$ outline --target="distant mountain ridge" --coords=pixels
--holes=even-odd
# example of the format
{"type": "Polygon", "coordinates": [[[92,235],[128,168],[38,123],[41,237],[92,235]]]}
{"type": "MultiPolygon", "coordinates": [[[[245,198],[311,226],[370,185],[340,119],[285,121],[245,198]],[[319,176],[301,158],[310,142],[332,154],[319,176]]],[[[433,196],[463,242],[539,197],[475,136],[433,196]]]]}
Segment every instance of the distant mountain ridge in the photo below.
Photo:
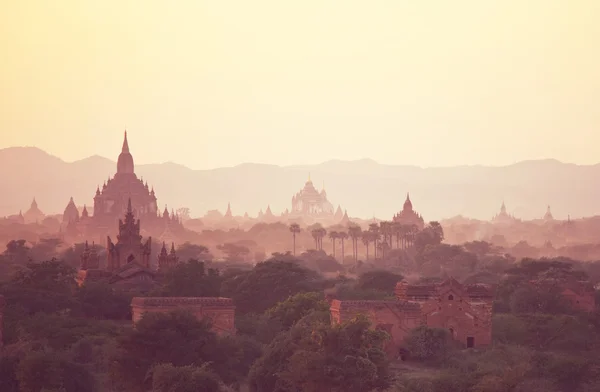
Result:
{"type": "MultiPolygon", "coordinates": [[[[504,200],[509,212],[523,219],[541,218],[549,204],[556,219],[562,219],[596,215],[600,213],[600,165],[579,165],[560,162],[554,159],[522,161],[508,166],[494,167],[478,165],[466,166],[422,168],[417,166],[380,164],[370,158],[353,161],[332,160],[316,165],[281,166],[262,164],[246,163],[231,167],[203,170],[195,170],[172,162],[157,164],[136,165],[136,173],[154,187],[161,210],[166,204],[170,208],[189,207],[194,217],[201,216],[208,210],[218,209],[224,212],[230,201],[234,215],[242,215],[246,212],[253,216],[270,205],[275,214],[290,208],[292,196],[303,187],[309,175],[318,189],[324,184],[330,201],[347,209],[350,216],[388,219],[401,208],[407,193],[410,192],[414,207],[427,220],[441,219],[459,215],[480,219],[491,219],[504,200]]],[[[66,162],[35,147],[13,147],[0,150],[0,217],[27,210],[34,196],[44,213],[62,213],[71,195],[78,205],[92,205],[96,188],[116,172],[116,162],[97,155],[73,162],[66,162]]]]}

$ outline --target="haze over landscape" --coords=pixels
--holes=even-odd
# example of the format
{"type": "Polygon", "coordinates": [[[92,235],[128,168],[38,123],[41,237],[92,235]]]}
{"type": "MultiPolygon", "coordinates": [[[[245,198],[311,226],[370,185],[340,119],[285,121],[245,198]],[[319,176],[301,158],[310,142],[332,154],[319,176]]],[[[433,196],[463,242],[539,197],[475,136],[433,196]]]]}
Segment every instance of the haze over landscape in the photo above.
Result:
{"type": "MultiPolygon", "coordinates": [[[[600,175],[600,165],[581,165],[567,164],[552,160],[528,161],[504,167],[492,167],[479,165],[424,169],[414,166],[384,165],[372,160],[345,161],[331,160],[320,164],[284,166],[257,164],[244,164],[233,167],[209,170],[195,170],[173,163],[136,165],[136,172],[157,190],[161,209],[166,203],[170,208],[189,207],[192,216],[201,217],[209,210],[217,209],[224,213],[229,201],[236,216],[248,212],[251,217],[270,206],[276,214],[291,206],[291,197],[310,176],[320,190],[324,182],[329,198],[335,206],[342,205],[352,217],[384,219],[399,211],[408,191],[419,212],[429,220],[449,218],[458,215],[487,221],[498,212],[501,202],[505,202],[509,212],[522,219],[540,219],[550,204],[556,219],[578,218],[597,215],[599,211],[600,189],[596,182],[600,175]]],[[[3,195],[0,204],[0,215],[9,215],[28,208],[32,198],[36,197],[41,209],[49,213],[61,213],[70,197],[79,205],[92,206],[95,188],[115,172],[116,162],[112,159],[95,156],[69,163],[35,148],[8,148],[0,151],[0,191],[3,195]]],[[[135,160],[140,142],[134,137],[130,137],[131,150],[135,160]]],[[[117,138],[114,142],[115,157],[121,140],[117,138]]]]}
{"type": "Polygon", "coordinates": [[[249,2],[181,0],[171,4],[159,1],[90,1],[66,0],[59,3],[25,0],[0,2],[0,50],[5,54],[0,75],[0,147],[36,146],[69,162],[96,155],[115,159],[115,144],[126,127],[135,137],[135,158],[140,165],[172,161],[194,169],[210,169],[248,163],[288,165],[318,164],[332,159],[351,160],[370,158],[383,164],[424,166],[505,165],[532,159],[557,159],[568,163],[597,164],[597,152],[588,147],[599,143],[600,53],[597,49],[599,2],[592,0],[533,0],[425,2],[403,1],[307,1],[300,3],[263,0],[249,2]]]}
{"type": "Polygon", "coordinates": [[[0,1],[0,281],[0,392],[600,392],[600,377],[600,127],[600,0],[377,0],[221,0],[0,1]]]}

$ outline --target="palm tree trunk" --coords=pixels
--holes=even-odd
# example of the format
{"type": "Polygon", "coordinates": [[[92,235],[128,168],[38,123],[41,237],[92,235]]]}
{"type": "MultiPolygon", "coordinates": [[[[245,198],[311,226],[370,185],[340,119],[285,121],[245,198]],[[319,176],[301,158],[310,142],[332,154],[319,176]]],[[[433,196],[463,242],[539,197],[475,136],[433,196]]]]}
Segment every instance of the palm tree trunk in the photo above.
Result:
{"type": "Polygon", "coordinates": [[[342,261],[342,265],[344,262],[344,258],[345,254],[344,249],[344,238],[341,238],[341,244],[342,246],[341,251],[342,261]]]}
{"type": "Polygon", "coordinates": [[[333,250],[333,256],[335,259],[336,254],[335,241],[335,237],[333,240],[332,238],[333,250]]]}
{"type": "Polygon", "coordinates": [[[293,235],[293,255],[296,256],[296,236],[294,232],[293,235]]]}
{"type": "Polygon", "coordinates": [[[366,260],[368,263],[369,259],[369,244],[367,241],[366,246],[366,260]]]}

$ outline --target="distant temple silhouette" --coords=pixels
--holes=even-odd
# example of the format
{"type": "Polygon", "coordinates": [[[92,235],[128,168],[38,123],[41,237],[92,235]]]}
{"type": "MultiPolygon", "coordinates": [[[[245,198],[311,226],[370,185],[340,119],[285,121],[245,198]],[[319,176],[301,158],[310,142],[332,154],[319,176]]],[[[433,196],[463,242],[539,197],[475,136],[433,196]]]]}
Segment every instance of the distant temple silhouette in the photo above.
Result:
{"type": "Polygon", "coordinates": [[[93,214],[91,217],[85,204],[81,216],[73,198],[70,199],[63,214],[63,226],[66,230],[66,234],[74,240],[91,237],[98,238],[108,233],[113,225],[131,209],[132,214],[144,221],[146,231],[156,234],[160,240],[172,239],[173,234],[183,230],[183,226],[179,217],[173,212],[169,213],[166,205],[162,214],[158,211],[157,198],[153,188],[149,188],[148,183],[137,177],[132,154],[130,153],[126,130],[125,133],[121,152],[118,158],[116,174],[105,182],[102,187],[98,186],[94,198],[93,214]]]}
{"type": "Polygon", "coordinates": [[[300,220],[306,223],[319,223],[328,225],[341,223],[345,217],[341,207],[338,205],[337,210],[334,210],[334,206],[328,199],[324,184],[320,192],[314,186],[309,173],[309,176],[303,188],[292,197],[291,204],[291,210],[287,210],[281,215],[289,220],[300,220]]]}
{"type": "Polygon", "coordinates": [[[404,203],[402,211],[394,215],[393,222],[401,224],[410,226],[414,225],[420,230],[424,228],[424,220],[421,215],[415,212],[412,205],[408,192],[404,203]]]}
{"type": "Polygon", "coordinates": [[[506,207],[504,202],[503,200],[500,210],[500,212],[492,218],[492,222],[494,223],[503,224],[509,223],[517,221],[517,220],[514,216],[507,213],[506,207]]]}

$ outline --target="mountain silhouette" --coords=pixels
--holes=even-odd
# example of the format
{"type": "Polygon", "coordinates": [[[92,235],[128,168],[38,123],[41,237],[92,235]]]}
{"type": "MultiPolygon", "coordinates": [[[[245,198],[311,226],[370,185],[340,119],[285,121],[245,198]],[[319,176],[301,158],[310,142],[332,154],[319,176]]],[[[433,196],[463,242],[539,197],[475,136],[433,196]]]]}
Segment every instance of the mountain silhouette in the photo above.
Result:
{"type": "MultiPolygon", "coordinates": [[[[522,219],[541,218],[550,204],[555,219],[562,219],[596,215],[600,209],[600,188],[596,181],[600,176],[600,165],[579,165],[564,163],[552,159],[525,161],[503,167],[491,167],[482,165],[427,168],[404,165],[383,165],[371,159],[352,161],[331,160],[317,165],[280,166],[263,164],[246,163],[233,167],[204,170],[194,170],[175,163],[136,165],[136,174],[154,187],[161,211],[166,204],[170,208],[189,207],[193,216],[200,217],[208,210],[218,209],[224,212],[229,201],[234,215],[242,215],[247,211],[251,217],[269,205],[275,214],[290,208],[292,196],[304,186],[309,175],[319,191],[324,183],[330,201],[347,209],[350,215],[365,218],[391,219],[392,215],[401,209],[408,191],[415,209],[427,220],[438,220],[458,215],[488,220],[497,212],[502,202],[506,203],[508,212],[522,219]]],[[[73,162],[66,162],[35,147],[13,147],[0,150],[0,216],[11,215],[28,208],[34,196],[41,210],[48,214],[62,213],[71,196],[80,207],[84,204],[92,206],[96,188],[116,172],[116,162],[98,155],[73,162]]]]}

